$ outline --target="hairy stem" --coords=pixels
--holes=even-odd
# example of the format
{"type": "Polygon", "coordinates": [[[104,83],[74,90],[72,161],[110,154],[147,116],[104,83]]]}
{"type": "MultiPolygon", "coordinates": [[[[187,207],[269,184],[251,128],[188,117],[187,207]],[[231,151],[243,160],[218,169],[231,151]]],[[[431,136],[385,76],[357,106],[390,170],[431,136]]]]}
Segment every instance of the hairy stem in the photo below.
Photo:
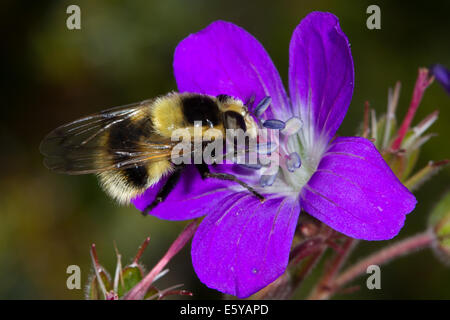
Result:
{"type": "Polygon", "coordinates": [[[173,243],[167,252],[163,257],[147,275],[132,289],[125,295],[124,300],[142,300],[155,278],[162,270],[166,265],[185,245],[191,238],[195,232],[197,228],[197,220],[195,220],[187,226],[173,243]]]}
{"type": "Polygon", "coordinates": [[[409,254],[413,252],[430,246],[435,239],[432,233],[426,231],[393,244],[392,245],[377,252],[363,259],[362,260],[341,273],[330,286],[331,289],[319,298],[326,299],[328,298],[345,285],[359,276],[366,272],[368,266],[373,265],[382,265],[400,256],[409,254]]]}
{"type": "Polygon", "coordinates": [[[434,77],[429,77],[428,69],[424,68],[420,68],[417,79],[415,85],[412,97],[408,111],[398,131],[398,134],[391,146],[392,150],[398,150],[400,147],[404,138],[410,127],[415,114],[417,110],[422,99],[424,93],[426,89],[433,81],[434,77]]]}
{"type": "Polygon", "coordinates": [[[336,276],[349,256],[357,241],[355,239],[347,237],[344,243],[340,249],[340,251],[336,252],[333,258],[327,266],[324,274],[312,292],[308,299],[315,300],[321,299],[327,296],[328,291],[330,291],[334,280],[336,276]]]}

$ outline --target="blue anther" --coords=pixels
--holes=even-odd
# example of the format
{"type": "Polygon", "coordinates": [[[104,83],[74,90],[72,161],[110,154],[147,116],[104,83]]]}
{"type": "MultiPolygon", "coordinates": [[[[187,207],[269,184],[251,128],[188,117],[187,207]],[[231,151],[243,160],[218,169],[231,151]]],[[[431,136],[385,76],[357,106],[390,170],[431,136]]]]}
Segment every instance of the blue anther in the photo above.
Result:
{"type": "Polygon", "coordinates": [[[260,179],[260,184],[262,187],[271,186],[275,181],[277,177],[278,173],[278,172],[272,175],[262,175],[260,179]]]}
{"type": "Polygon", "coordinates": [[[294,172],[296,170],[294,169],[300,168],[301,164],[301,159],[298,153],[297,152],[293,152],[286,157],[287,158],[286,162],[287,166],[287,168],[290,172],[294,172]]]}
{"type": "Polygon", "coordinates": [[[264,98],[263,98],[256,107],[254,111],[255,116],[258,118],[264,113],[269,106],[271,102],[271,98],[272,97],[268,96],[264,98]]]}
{"type": "Polygon", "coordinates": [[[264,127],[269,129],[280,130],[284,129],[286,125],[283,121],[275,119],[272,119],[264,121],[263,125],[264,127]]]}

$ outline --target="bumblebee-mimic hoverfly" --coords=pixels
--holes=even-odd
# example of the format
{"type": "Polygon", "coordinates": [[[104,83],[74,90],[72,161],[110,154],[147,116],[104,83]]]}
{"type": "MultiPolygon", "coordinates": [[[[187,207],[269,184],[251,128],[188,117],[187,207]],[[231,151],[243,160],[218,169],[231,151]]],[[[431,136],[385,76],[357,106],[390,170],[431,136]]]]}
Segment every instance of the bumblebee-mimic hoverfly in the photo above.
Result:
{"type": "MultiPolygon", "coordinates": [[[[164,176],[170,175],[166,183],[159,191],[153,203],[148,206],[143,213],[147,213],[159,203],[165,199],[178,180],[183,165],[175,165],[171,160],[171,152],[176,143],[170,139],[174,130],[181,128],[193,130],[195,121],[201,121],[203,129],[213,128],[224,131],[228,129],[241,129],[252,136],[256,136],[257,124],[242,101],[226,95],[213,96],[188,93],[170,93],[164,96],[134,104],[109,109],[74,121],[59,127],[47,135],[41,144],[40,151],[45,156],[44,165],[54,171],[67,174],[96,174],[103,188],[108,194],[121,203],[126,203],[156,183],[164,176]]],[[[263,202],[264,198],[252,188],[232,175],[224,173],[211,173],[204,163],[197,166],[203,178],[215,178],[234,181],[245,187],[263,202]]]]}

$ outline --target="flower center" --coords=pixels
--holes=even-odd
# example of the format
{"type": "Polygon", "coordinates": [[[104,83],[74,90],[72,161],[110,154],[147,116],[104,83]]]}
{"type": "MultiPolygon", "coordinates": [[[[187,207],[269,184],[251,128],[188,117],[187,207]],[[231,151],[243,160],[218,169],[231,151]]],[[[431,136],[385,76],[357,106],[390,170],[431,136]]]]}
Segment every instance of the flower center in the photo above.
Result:
{"type": "Polygon", "coordinates": [[[297,117],[292,117],[285,122],[277,119],[271,119],[265,120],[260,118],[270,103],[270,99],[265,98],[256,108],[254,113],[258,120],[260,127],[267,129],[268,133],[259,136],[260,141],[258,147],[258,154],[269,155],[271,165],[258,168],[261,172],[261,176],[258,186],[253,186],[261,193],[279,193],[298,194],[311,177],[317,167],[318,161],[307,155],[300,140],[300,133],[303,124],[301,119],[297,117]]]}

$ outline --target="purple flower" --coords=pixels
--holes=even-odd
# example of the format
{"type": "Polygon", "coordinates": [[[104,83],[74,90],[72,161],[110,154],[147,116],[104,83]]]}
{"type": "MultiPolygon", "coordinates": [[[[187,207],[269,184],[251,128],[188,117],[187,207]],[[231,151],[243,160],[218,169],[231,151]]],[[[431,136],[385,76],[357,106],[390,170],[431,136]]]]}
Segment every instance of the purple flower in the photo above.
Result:
{"type": "Polygon", "coordinates": [[[444,88],[447,92],[449,95],[450,93],[450,70],[449,70],[444,66],[440,64],[435,64],[430,67],[430,68],[433,75],[436,79],[444,88]]]}
{"type": "MultiPolygon", "coordinates": [[[[243,29],[231,23],[218,21],[197,33],[187,37],[175,48],[174,71],[179,90],[213,95],[228,94],[247,102],[254,95],[256,103],[268,95],[272,98],[272,106],[262,115],[266,119],[279,119],[285,122],[294,117],[302,119],[303,127],[280,145],[286,155],[298,152],[302,165],[294,170],[286,165],[281,165],[277,178],[267,186],[261,187],[261,170],[254,170],[235,165],[219,165],[211,170],[231,172],[254,187],[268,199],[263,203],[238,184],[208,179],[203,182],[195,169],[187,169],[180,183],[164,202],[150,213],[162,219],[175,220],[189,219],[206,215],[193,238],[192,247],[193,266],[200,280],[209,287],[240,297],[247,297],[270,283],[283,273],[288,263],[290,249],[299,214],[302,209],[336,230],[354,238],[369,240],[389,239],[397,235],[404,223],[405,215],[414,209],[417,200],[399,181],[371,142],[361,137],[340,137],[332,139],[344,118],[352,96],[354,84],[354,69],[349,43],[335,16],[329,13],[313,12],[303,19],[294,32],[290,45],[289,87],[290,100],[287,95],[279,75],[268,54],[257,40],[243,29]]],[[[142,210],[154,199],[158,185],[133,201],[136,207],[142,210]]]]}

